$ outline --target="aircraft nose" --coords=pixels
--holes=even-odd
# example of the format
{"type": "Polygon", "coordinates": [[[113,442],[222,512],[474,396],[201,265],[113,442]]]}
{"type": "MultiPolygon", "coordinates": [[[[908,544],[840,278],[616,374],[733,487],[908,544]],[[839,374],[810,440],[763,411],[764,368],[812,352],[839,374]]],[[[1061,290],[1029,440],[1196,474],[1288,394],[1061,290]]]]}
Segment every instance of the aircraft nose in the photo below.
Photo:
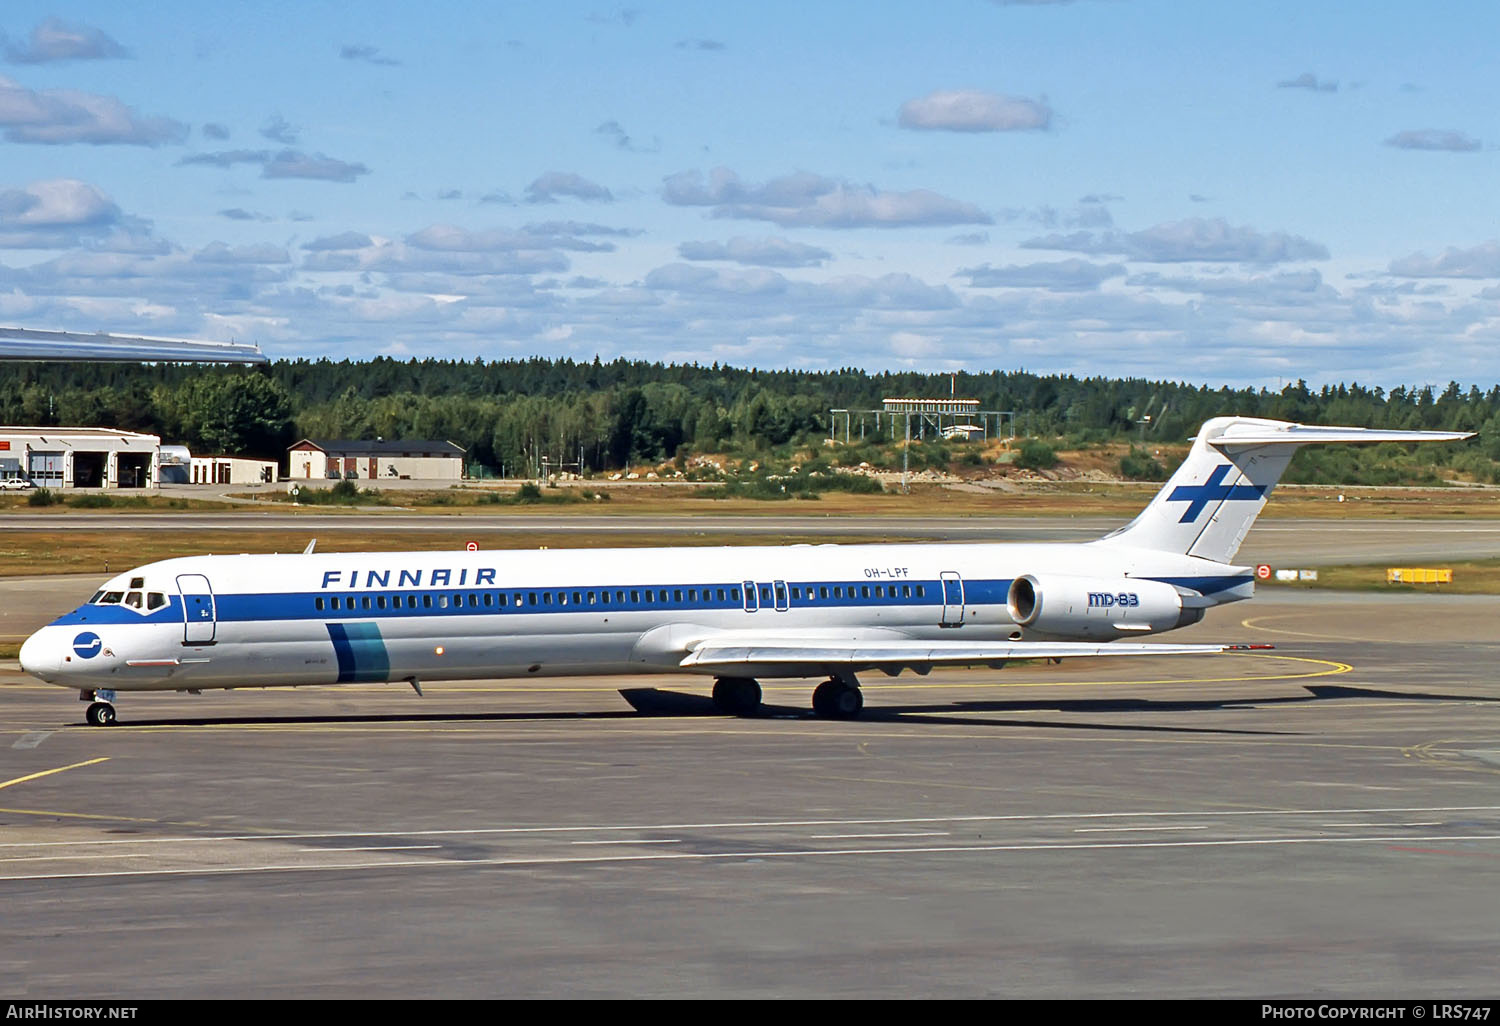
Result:
{"type": "Polygon", "coordinates": [[[44,680],[57,676],[61,666],[61,654],[53,638],[47,637],[47,631],[43,630],[32,634],[22,645],[19,654],[19,660],[23,671],[44,680]]]}

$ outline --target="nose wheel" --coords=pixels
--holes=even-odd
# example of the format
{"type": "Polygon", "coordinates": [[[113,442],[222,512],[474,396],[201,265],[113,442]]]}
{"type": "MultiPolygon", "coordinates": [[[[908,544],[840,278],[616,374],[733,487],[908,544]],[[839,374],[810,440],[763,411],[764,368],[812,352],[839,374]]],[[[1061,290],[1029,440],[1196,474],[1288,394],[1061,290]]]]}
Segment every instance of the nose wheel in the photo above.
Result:
{"type": "Polygon", "coordinates": [[[116,711],[113,705],[107,702],[96,701],[90,704],[86,712],[86,722],[93,726],[109,726],[116,723],[116,711]]]}

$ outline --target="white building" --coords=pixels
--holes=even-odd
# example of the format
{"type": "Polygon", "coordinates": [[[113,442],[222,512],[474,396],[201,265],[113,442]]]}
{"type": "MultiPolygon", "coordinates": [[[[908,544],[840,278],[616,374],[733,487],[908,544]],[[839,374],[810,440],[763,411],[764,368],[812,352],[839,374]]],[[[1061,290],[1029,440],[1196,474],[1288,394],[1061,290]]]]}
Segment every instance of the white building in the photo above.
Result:
{"type": "Polygon", "coordinates": [[[433,440],[325,440],[305,439],[289,447],[288,476],[292,479],[403,479],[457,481],[462,480],[464,449],[449,441],[433,440]]]}
{"type": "Polygon", "coordinates": [[[0,477],[18,476],[28,478],[36,487],[147,488],[158,486],[159,436],[102,428],[74,427],[0,427],[0,477]]]}
{"type": "Polygon", "coordinates": [[[254,484],[275,482],[277,477],[277,462],[241,457],[222,456],[202,457],[195,456],[190,458],[191,470],[190,482],[194,484],[254,484]]]}

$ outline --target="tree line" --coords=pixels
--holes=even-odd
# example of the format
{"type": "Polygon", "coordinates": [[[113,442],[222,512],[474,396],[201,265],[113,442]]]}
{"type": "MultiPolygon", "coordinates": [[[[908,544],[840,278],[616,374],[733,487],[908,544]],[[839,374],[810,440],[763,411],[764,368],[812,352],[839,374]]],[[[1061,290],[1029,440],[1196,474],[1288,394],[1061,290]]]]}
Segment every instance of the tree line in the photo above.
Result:
{"type": "Polygon", "coordinates": [[[876,409],[885,397],[957,396],[978,399],[983,409],[1015,411],[1018,433],[1067,447],[1123,439],[1179,444],[1209,417],[1228,414],[1372,427],[1475,431],[1481,437],[1465,446],[1429,447],[1421,458],[1437,464],[1459,463],[1489,481],[1500,458],[1500,386],[1372,387],[1352,383],[1310,388],[1302,380],[1279,389],[1212,387],[1175,382],[994,371],[956,375],[907,372],[761,370],[714,365],[534,358],[508,361],[396,360],[382,357],[365,361],[283,360],[256,368],[173,365],[22,363],[0,365],[0,421],[27,426],[101,426],[154,433],[205,454],[240,454],[279,459],[298,438],[444,438],[465,447],[471,466],[530,474],[544,455],[552,466],[579,462],[589,472],[657,462],[694,452],[754,453],[817,442],[828,435],[830,408],[876,409]]]}

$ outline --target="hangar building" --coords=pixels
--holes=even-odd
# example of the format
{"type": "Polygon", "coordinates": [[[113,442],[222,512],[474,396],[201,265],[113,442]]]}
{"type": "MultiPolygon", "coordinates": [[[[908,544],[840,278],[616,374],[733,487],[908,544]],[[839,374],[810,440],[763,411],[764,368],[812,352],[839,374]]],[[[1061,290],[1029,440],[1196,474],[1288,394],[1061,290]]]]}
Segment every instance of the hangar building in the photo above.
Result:
{"type": "Polygon", "coordinates": [[[190,475],[192,484],[253,484],[274,482],[277,478],[277,466],[276,462],[244,457],[224,456],[210,456],[206,457],[192,456],[190,460],[190,475]]]}
{"type": "Polygon", "coordinates": [[[462,479],[464,449],[451,441],[431,440],[338,440],[304,439],[289,448],[288,477],[292,479],[405,479],[458,481],[462,479]]]}
{"type": "Polygon", "coordinates": [[[25,477],[38,487],[59,488],[152,488],[158,485],[157,455],[160,444],[159,436],[103,428],[75,427],[0,427],[0,477],[25,477]]]}

